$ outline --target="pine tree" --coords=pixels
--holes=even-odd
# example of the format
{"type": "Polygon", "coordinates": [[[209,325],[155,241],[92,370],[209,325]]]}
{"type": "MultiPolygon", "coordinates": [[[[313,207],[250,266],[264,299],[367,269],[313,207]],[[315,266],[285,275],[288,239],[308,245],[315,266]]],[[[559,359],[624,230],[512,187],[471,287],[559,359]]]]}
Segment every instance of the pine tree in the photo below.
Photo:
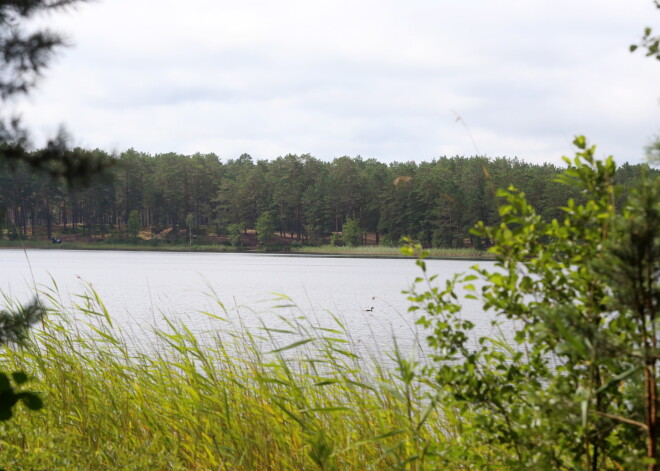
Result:
{"type": "MultiPolygon", "coordinates": [[[[64,40],[62,36],[47,29],[33,30],[26,27],[28,21],[40,15],[70,8],[87,0],[0,0],[0,103],[5,106],[12,100],[28,94],[35,86],[58,48],[64,47],[64,40]]],[[[22,162],[28,164],[33,170],[43,172],[58,177],[64,177],[70,185],[86,184],[92,176],[113,162],[106,158],[93,158],[90,152],[69,149],[67,143],[68,137],[65,131],[61,129],[39,152],[28,152],[30,147],[29,132],[22,126],[19,117],[0,116],[0,161],[5,160],[15,166],[22,162]]]]}

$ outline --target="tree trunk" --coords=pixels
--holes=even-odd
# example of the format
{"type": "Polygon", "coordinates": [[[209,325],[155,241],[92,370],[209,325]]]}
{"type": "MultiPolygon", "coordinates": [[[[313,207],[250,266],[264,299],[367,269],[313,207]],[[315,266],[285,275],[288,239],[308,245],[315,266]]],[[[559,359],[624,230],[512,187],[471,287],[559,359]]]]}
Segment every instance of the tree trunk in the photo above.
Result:
{"type": "MultiPolygon", "coordinates": [[[[656,461],[657,459],[657,396],[657,390],[655,370],[655,360],[648,360],[644,373],[645,385],[645,402],[647,433],[647,457],[656,461]]],[[[648,467],[648,471],[656,471],[658,468],[656,463],[650,463],[648,467]]]]}
{"type": "Polygon", "coordinates": [[[50,240],[52,236],[52,218],[50,205],[48,201],[46,203],[46,218],[47,238],[50,240]]]}

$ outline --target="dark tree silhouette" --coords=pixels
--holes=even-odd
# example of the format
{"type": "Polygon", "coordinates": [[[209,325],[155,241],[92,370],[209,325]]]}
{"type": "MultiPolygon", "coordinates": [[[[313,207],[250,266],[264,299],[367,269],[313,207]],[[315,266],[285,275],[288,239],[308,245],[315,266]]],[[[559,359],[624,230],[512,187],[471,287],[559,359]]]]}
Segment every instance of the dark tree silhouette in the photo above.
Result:
{"type": "MultiPolygon", "coordinates": [[[[0,2],[0,102],[4,109],[11,101],[29,93],[36,85],[58,48],[66,45],[64,37],[48,29],[33,30],[28,28],[29,21],[38,15],[69,9],[87,0],[9,0],[0,2]]],[[[34,170],[44,172],[56,177],[64,177],[70,186],[89,183],[89,178],[112,163],[111,159],[93,158],[90,153],[69,150],[67,143],[67,133],[61,129],[54,138],[50,139],[44,148],[37,152],[28,152],[30,145],[29,133],[21,124],[19,117],[0,115],[0,160],[7,160],[14,167],[20,162],[25,162],[34,170]]]]}

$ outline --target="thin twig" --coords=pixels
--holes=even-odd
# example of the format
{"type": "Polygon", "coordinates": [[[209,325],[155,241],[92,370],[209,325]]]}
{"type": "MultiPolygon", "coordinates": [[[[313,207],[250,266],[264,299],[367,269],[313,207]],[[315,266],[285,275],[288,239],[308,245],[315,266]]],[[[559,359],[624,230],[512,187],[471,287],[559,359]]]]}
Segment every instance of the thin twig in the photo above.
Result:
{"type": "Polygon", "coordinates": [[[598,415],[615,420],[632,425],[637,426],[646,431],[648,430],[647,425],[641,422],[630,419],[620,416],[596,410],[597,411],[593,411],[598,415]]]}

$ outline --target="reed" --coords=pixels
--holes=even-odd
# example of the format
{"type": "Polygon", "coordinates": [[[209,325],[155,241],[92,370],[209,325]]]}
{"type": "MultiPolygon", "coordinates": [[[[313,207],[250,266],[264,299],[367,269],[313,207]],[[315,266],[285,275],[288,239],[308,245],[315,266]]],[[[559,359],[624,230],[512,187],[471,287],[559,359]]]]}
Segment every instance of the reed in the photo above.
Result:
{"type": "MultiPolygon", "coordinates": [[[[391,361],[367,360],[359,355],[340,319],[335,317],[331,326],[322,326],[298,315],[282,315],[280,327],[251,332],[228,320],[221,303],[218,313],[207,313],[209,328],[197,336],[183,323],[168,319],[168,328],[132,333],[117,325],[92,289],[69,305],[54,288],[43,293],[50,306],[49,319],[33,331],[28,345],[20,349],[4,348],[0,355],[0,370],[23,370],[33,378],[29,389],[40,391],[46,405],[42,411],[30,412],[18,406],[14,419],[0,424],[0,461],[6,469],[280,470],[289,469],[433,469],[449,463],[469,470],[461,451],[467,448],[461,434],[465,429],[464,419],[438,403],[434,387],[419,374],[420,366],[393,346],[391,361]]],[[[493,454],[486,448],[471,452],[485,456],[493,454]]]]}

